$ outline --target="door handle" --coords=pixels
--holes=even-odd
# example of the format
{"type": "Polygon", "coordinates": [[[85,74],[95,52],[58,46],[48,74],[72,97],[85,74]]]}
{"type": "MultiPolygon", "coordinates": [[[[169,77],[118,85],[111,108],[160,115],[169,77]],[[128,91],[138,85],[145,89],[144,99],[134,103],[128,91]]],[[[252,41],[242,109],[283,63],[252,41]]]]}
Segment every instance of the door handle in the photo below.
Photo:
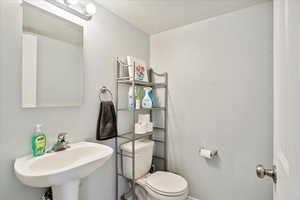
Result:
{"type": "Polygon", "coordinates": [[[263,165],[260,164],[256,166],[256,171],[257,177],[261,178],[262,179],[266,176],[270,177],[272,178],[274,183],[276,184],[277,182],[277,174],[276,167],[274,164],[273,167],[270,169],[265,169],[263,165]]]}

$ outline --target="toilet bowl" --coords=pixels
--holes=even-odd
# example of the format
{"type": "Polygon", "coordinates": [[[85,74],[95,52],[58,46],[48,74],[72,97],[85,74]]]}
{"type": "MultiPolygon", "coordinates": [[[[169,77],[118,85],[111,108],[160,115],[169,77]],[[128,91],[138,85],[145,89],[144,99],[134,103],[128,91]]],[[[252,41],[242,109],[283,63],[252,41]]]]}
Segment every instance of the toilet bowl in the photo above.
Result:
{"type": "MultiPolygon", "coordinates": [[[[176,174],[169,172],[162,171],[158,171],[152,174],[149,171],[151,166],[154,146],[154,142],[148,139],[142,139],[135,142],[135,177],[137,185],[136,186],[135,192],[138,200],[183,200],[187,199],[188,193],[188,184],[186,180],[182,177],[176,174]]],[[[132,179],[133,177],[132,158],[129,156],[122,156],[123,164],[123,173],[126,178],[132,179]]],[[[132,143],[130,142],[122,145],[121,146],[122,151],[124,151],[124,155],[132,154],[132,143]]]]}
{"type": "Polygon", "coordinates": [[[173,173],[169,172],[168,172],[159,171],[152,174],[147,174],[146,176],[142,177],[137,180],[136,192],[137,198],[139,200],[186,200],[188,195],[188,185],[185,179],[182,177],[173,173]]]}

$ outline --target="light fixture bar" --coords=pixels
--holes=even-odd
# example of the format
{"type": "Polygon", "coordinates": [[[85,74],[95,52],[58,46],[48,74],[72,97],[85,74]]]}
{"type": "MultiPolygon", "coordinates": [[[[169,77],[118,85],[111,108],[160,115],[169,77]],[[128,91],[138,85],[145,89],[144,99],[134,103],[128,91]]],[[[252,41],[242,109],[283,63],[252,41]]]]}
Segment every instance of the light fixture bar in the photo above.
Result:
{"type": "Polygon", "coordinates": [[[89,21],[87,20],[91,20],[92,16],[90,15],[86,15],[80,12],[75,9],[72,8],[68,6],[63,3],[61,3],[55,0],[44,0],[52,4],[57,7],[62,9],[79,17],[83,19],[89,21]]]}

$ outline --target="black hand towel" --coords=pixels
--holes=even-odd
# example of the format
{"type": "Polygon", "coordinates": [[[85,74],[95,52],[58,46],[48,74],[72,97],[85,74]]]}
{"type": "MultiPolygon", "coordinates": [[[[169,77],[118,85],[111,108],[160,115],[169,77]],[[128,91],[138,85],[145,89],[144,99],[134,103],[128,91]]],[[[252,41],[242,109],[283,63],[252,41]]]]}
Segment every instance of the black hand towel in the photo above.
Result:
{"type": "Polygon", "coordinates": [[[109,101],[102,101],[100,105],[100,109],[97,124],[97,131],[96,136],[97,140],[105,140],[113,138],[117,136],[117,126],[116,115],[113,102],[109,101]]]}

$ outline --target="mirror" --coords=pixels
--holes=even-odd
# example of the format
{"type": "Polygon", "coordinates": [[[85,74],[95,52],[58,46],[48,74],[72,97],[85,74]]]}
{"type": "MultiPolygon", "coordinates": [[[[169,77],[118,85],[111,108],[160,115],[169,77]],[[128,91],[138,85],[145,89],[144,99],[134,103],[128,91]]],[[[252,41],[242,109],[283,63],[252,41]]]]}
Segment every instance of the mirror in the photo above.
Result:
{"type": "Polygon", "coordinates": [[[22,108],[57,107],[80,106],[82,101],[83,87],[83,27],[72,22],[52,14],[44,10],[23,2],[23,35],[22,40],[23,44],[22,49],[23,54],[22,65],[22,108]]]}

